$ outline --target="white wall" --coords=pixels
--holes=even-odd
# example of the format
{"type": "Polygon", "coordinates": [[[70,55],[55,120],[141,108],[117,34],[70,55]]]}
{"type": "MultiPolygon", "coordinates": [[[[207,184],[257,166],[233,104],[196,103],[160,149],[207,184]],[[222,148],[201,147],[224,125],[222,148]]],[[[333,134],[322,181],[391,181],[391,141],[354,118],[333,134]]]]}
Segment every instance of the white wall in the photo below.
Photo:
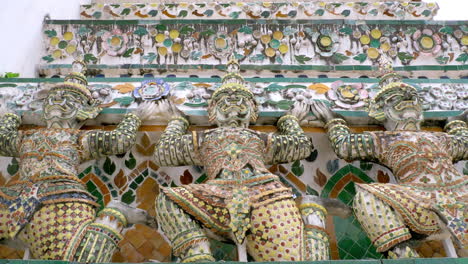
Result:
{"type": "Polygon", "coordinates": [[[43,42],[42,27],[42,22],[45,15],[49,14],[52,19],[79,19],[79,6],[82,4],[87,4],[91,2],[90,0],[1,0],[0,17],[0,75],[6,72],[15,72],[20,73],[20,77],[36,77],[36,65],[40,62],[43,42]]]}
{"type": "Polygon", "coordinates": [[[428,0],[424,2],[437,2],[440,8],[437,15],[436,14],[435,20],[468,20],[468,1],[466,0],[428,0]]]}
{"type": "MultiPolygon", "coordinates": [[[[5,72],[16,72],[20,73],[20,77],[36,77],[36,66],[41,60],[43,40],[42,29],[42,22],[45,15],[49,14],[52,19],[79,19],[79,5],[91,3],[91,0],[0,0],[2,5],[0,9],[0,76],[5,72]]],[[[438,20],[468,20],[468,0],[429,0],[426,2],[437,1],[440,7],[439,13],[436,18],[438,20]]],[[[123,0],[115,0],[113,1],[105,0],[105,2],[126,2],[123,0]]],[[[145,3],[149,0],[143,0],[145,3]]]]}

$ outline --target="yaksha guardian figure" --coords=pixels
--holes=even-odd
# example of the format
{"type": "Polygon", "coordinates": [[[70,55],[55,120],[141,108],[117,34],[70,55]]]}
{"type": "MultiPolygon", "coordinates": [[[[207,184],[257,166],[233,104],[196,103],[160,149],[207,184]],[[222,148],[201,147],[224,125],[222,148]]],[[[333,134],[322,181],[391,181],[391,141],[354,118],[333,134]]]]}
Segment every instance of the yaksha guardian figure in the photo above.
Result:
{"type": "MultiPolygon", "coordinates": [[[[82,162],[128,151],[134,143],[137,130],[140,124],[140,118],[134,114],[126,114],[122,122],[112,131],[89,130],[85,131],[78,130],[86,120],[96,117],[100,110],[88,91],[86,78],[81,72],[73,72],[65,78],[65,82],[57,85],[49,90],[43,105],[43,119],[48,127],[42,129],[18,130],[20,123],[20,117],[12,113],[7,113],[0,118],[0,155],[20,158],[19,179],[0,188],[0,240],[19,239],[28,247],[33,258],[88,262],[109,262],[116,247],[121,238],[120,231],[128,221],[145,221],[146,213],[138,209],[122,208],[121,204],[113,202],[96,216],[97,204],[94,197],[86,190],[86,186],[78,177],[78,167],[82,162]]],[[[151,107],[146,110],[140,109],[137,113],[143,117],[146,111],[150,111],[151,107]]]]}
{"type": "Polygon", "coordinates": [[[312,104],[312,112],[325,123],[332,146],[338,156],[346,160],[368,160],[377,162],[386,166],[392,170],[397,180],[396,184],[388,183],[356,184],[356,194],[353,207],[356,217],[379,252],[388,252],[390,257],[417,257],[417,253],[403,242],[410,240],[413,234],[431,235],[441,231],[440,218],[451,232],[455,241],[464,249],[468,245],[467,226],[468,176],[464,176],[455,169],[453,162],[468,159],[468,127],[464,121],[451,121],[445,127],[446,133],[421,131],[420,126],[423,119],[421,101],[415,88],[401,81],[401,77],[394,72],[391,66],[383,58],[381,66],[383,73],[380,82],[381,91],[371,101],[369,115],[383,123],[387,131],[367,132],[360,134],[351,133],[344,120],[336,117],[323,103],[312,104]]]}
{"type": "MultiPolygon", "coordinates": [[[[156,202],[157,221],[173,248],[173,254],[183,262],[203,262],[214,261],[208,241],[209,236],[224,240],[228,239],[235,242],[239,248],[245,248],[255,261],[293,261],[328,258],[328,238],[324,230],[310,226],[306,228],[293,198],[291,190],[283,185],[277,176],[268,171],[266,164],[289,162],[306,158],[312,150],[312,142],[303,132],[298,122],[307,113],[306,106],[300,105],[278,120],[278,134],[261,133],[248,128],[250,122],[255,122],[257,118],[257,104],[252,93],[245,85],[244,79],[239,75],[239,66],[236,61],[231,60],[228,64],[228,73],[223,78],[223,85],[215,91],[210,100],[208,108],[209,120],[219,126],[213,129],[186,134],[189,122],[180,115],[172,119],[161,137],[154,155],[155,162],[160,166],[203,165],[209,178],[204,184],[191,184],[173,188],[163,188],[156,202]],[[307,229],[315,231],[307,233],[307,229]]],[[[245,256],[240,249],[239,258],[245,260],[245,256]]],[[[315,208],[323,208],[317,204],[315,208]]]]}

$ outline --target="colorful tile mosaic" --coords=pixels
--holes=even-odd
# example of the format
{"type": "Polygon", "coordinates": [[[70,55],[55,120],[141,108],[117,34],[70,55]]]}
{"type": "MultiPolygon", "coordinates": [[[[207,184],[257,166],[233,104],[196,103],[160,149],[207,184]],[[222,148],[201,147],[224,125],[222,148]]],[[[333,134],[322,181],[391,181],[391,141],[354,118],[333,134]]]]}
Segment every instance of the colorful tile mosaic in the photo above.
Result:
{"type": "Polygon", "coordinates": [[[97,3],[89,5],[82,5],[80,9],[81,20],[96,20],[111,19],[118,20],[127,19],[150,20],[177,19],[251,19],[265,20],[312,19],[378,19],[397,20],[402,19],[409,20],[430,19],[436,14],[438,7],[436,3],[414,2],[384,2],[376,1],[336,2],[298,2],[294,3],[280,2],[265,2],[261,3],[251,2],[221,2],[191,3],[142,3],[134,4],[130,3],[116,4],[107,4],[97,3]]]}
{"type": "Polygon", "coordinates": [[[183,20],[149,22],[141,25],[128,20],[120,21],[109,20],[99,21],[47,21],[43,32],[46,44],[42,63],[59,65],[70,63],[79,53],[87,64],[125,64],[192,65],[223,65],[232,52],[242,64],[259,65],[297,66],[301,70],[313,65],[376,65],[381,53],[390,57],[395,66],[410,65],[462,65],[467,62],[468,56],[465,51],[468,44],[468,29],[465,24],[443,22],[417,23],[402,23],[396,24],[391,21],[335,21],[316,23],[312,20],[305,20],[298,24],[289,20],[279,23],[268,23],[262,24],[249,20],[238,22],[234,20],[197,20],[201,23],[188,24],[183,20]]]}

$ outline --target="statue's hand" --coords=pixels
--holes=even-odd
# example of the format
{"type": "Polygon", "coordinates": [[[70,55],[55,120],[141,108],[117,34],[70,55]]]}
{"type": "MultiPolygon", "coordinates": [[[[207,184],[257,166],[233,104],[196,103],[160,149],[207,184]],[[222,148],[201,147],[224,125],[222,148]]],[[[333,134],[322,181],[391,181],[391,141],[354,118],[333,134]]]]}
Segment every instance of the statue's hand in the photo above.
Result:
{"type": "Polygon", "coordinates": [[[466,122],[468,121],[467,119],[468,117],[468,109],[466,110],[461,114],[456,116],[448,117],[447,119],[447,123],[452,122],[450,121],[460,120],[466,122]]]}
{"type": "Polygon", "coordinates": [[[158,106],[156,103],[147,101],[142,103],[132,112],[139,117],[141,121],[145,121],[154,119],[155,116],[158,111],[158,106]]]}
{"type": "Polygon", "coordinates": [[[337,117],[337,116],[324,102],[320,101],[314,101],[311,106],[311,111],[316,118],[321,121],[325,123],[326,123],[332,119],[337,117]]]}
{"type": "Polygon", "coordinates": [[[10,109],[6,106],[6,102],[3,103],[0,103],[0,117],[2,117],[7,114],[10,113],[16,114],[19,115],[14,111],[10,109]]]}
{"type": "Polygon", "coordinates": [[[287,113],[288,115],[292,115],[296,117],[297,118],[299,122],[303,120],[306,117],[309,112],[309,105],[305,103],[301,102],[296,102],[293,106],[287,113]]]}
{"type": "Polygon", "coordinates": [[[179,110],[173,104],[167,100],[162,100],[156,103],[154,102],[145,102],[139,105],[139,107],[133,113],[139,116],[141,120],[160,120],[169,121],[171,118],[180,116],[184,118],[184,113],[179,110]]]}

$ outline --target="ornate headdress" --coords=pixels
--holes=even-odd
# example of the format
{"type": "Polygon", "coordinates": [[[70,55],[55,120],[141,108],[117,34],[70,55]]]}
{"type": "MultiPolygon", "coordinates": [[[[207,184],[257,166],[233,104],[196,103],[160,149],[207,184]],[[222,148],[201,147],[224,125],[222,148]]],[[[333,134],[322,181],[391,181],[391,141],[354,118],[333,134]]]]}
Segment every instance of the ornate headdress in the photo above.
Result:
{"type": "MultiPolygon", "coordinates": [[[[48,93],[55,91],[73,92],[74,93],[79,94],[82,100],[83,104],[78,110],[76,115],[76,119],[80,121],[86,121],[84,120],[95,118],[99,114],[102,109],[98,106],[99,102],[93,98],[88,86],[87,77],[83,74],[86,70],[86,64],[81,61],[74,61],[72,65],[72,72],[68,74],[65,78],[63,83],[58,84],[51,88],[48,93]]],[[[43,110],[46,112],[46,109],[43,110]]]]}
{"type": "Polygon", "coordinates": [[[408,84],[402,83],[402,77],[394,71],[391,63],[385,55],[381,55],[379,62],[379,73],[380,77],[379,86],[380,90],[369,103],[368,115],[372,117],[379,121],[385,120],[384,111],[383,113],[384,99],[390,95],[396,92],[416,91],[416,88],[408,84]]]}
{"type": "Polygon", "coordinates": [[[227,71],[226,75],[222,79],[222,83],[220,87],[214,91],[211,97],[208,108],[209,118],[210,122],[213,122],[215,118],[214,111],[214,107],[218,101],[218,100],[227,95],[236,94],[241,95],[248,98],[252,102],[252,106],[254,110],[252,114],[251,121],[255,122],[258,116],[257,112],[258,108],[254,95],[251,90],[247,87],[247,83],[244,79],[240,74],[240,66],[237,60],[232,55],[227,64],[227,71]]]}
{"type": "Polygon", "coordinates": [[[223,95],[227,93],[241,93],[253,99],[254,97],[253,93],[246,87],[246,83],[244,79],[240,74],[240,66],[237,60],[233,57],[231,57],[226,66],[228,71],[226,75],[222,79],[222,85],[217,89],[216,89],[211,98],[211,101],[217,101],[223,95]]]}
{"type": "Polygon", "coordinates": [[[74,61],[72,64],[72,72],[67,75],[64,79],[64,82],[56,85],[50,91],[59,90],[67,90],[79,93],[90,102],[93,102],[94,100],[89,89],[88,88],[88,84],[86,76],[84,74],[87,68],[85,63],[81,61],[74,61]]]}

